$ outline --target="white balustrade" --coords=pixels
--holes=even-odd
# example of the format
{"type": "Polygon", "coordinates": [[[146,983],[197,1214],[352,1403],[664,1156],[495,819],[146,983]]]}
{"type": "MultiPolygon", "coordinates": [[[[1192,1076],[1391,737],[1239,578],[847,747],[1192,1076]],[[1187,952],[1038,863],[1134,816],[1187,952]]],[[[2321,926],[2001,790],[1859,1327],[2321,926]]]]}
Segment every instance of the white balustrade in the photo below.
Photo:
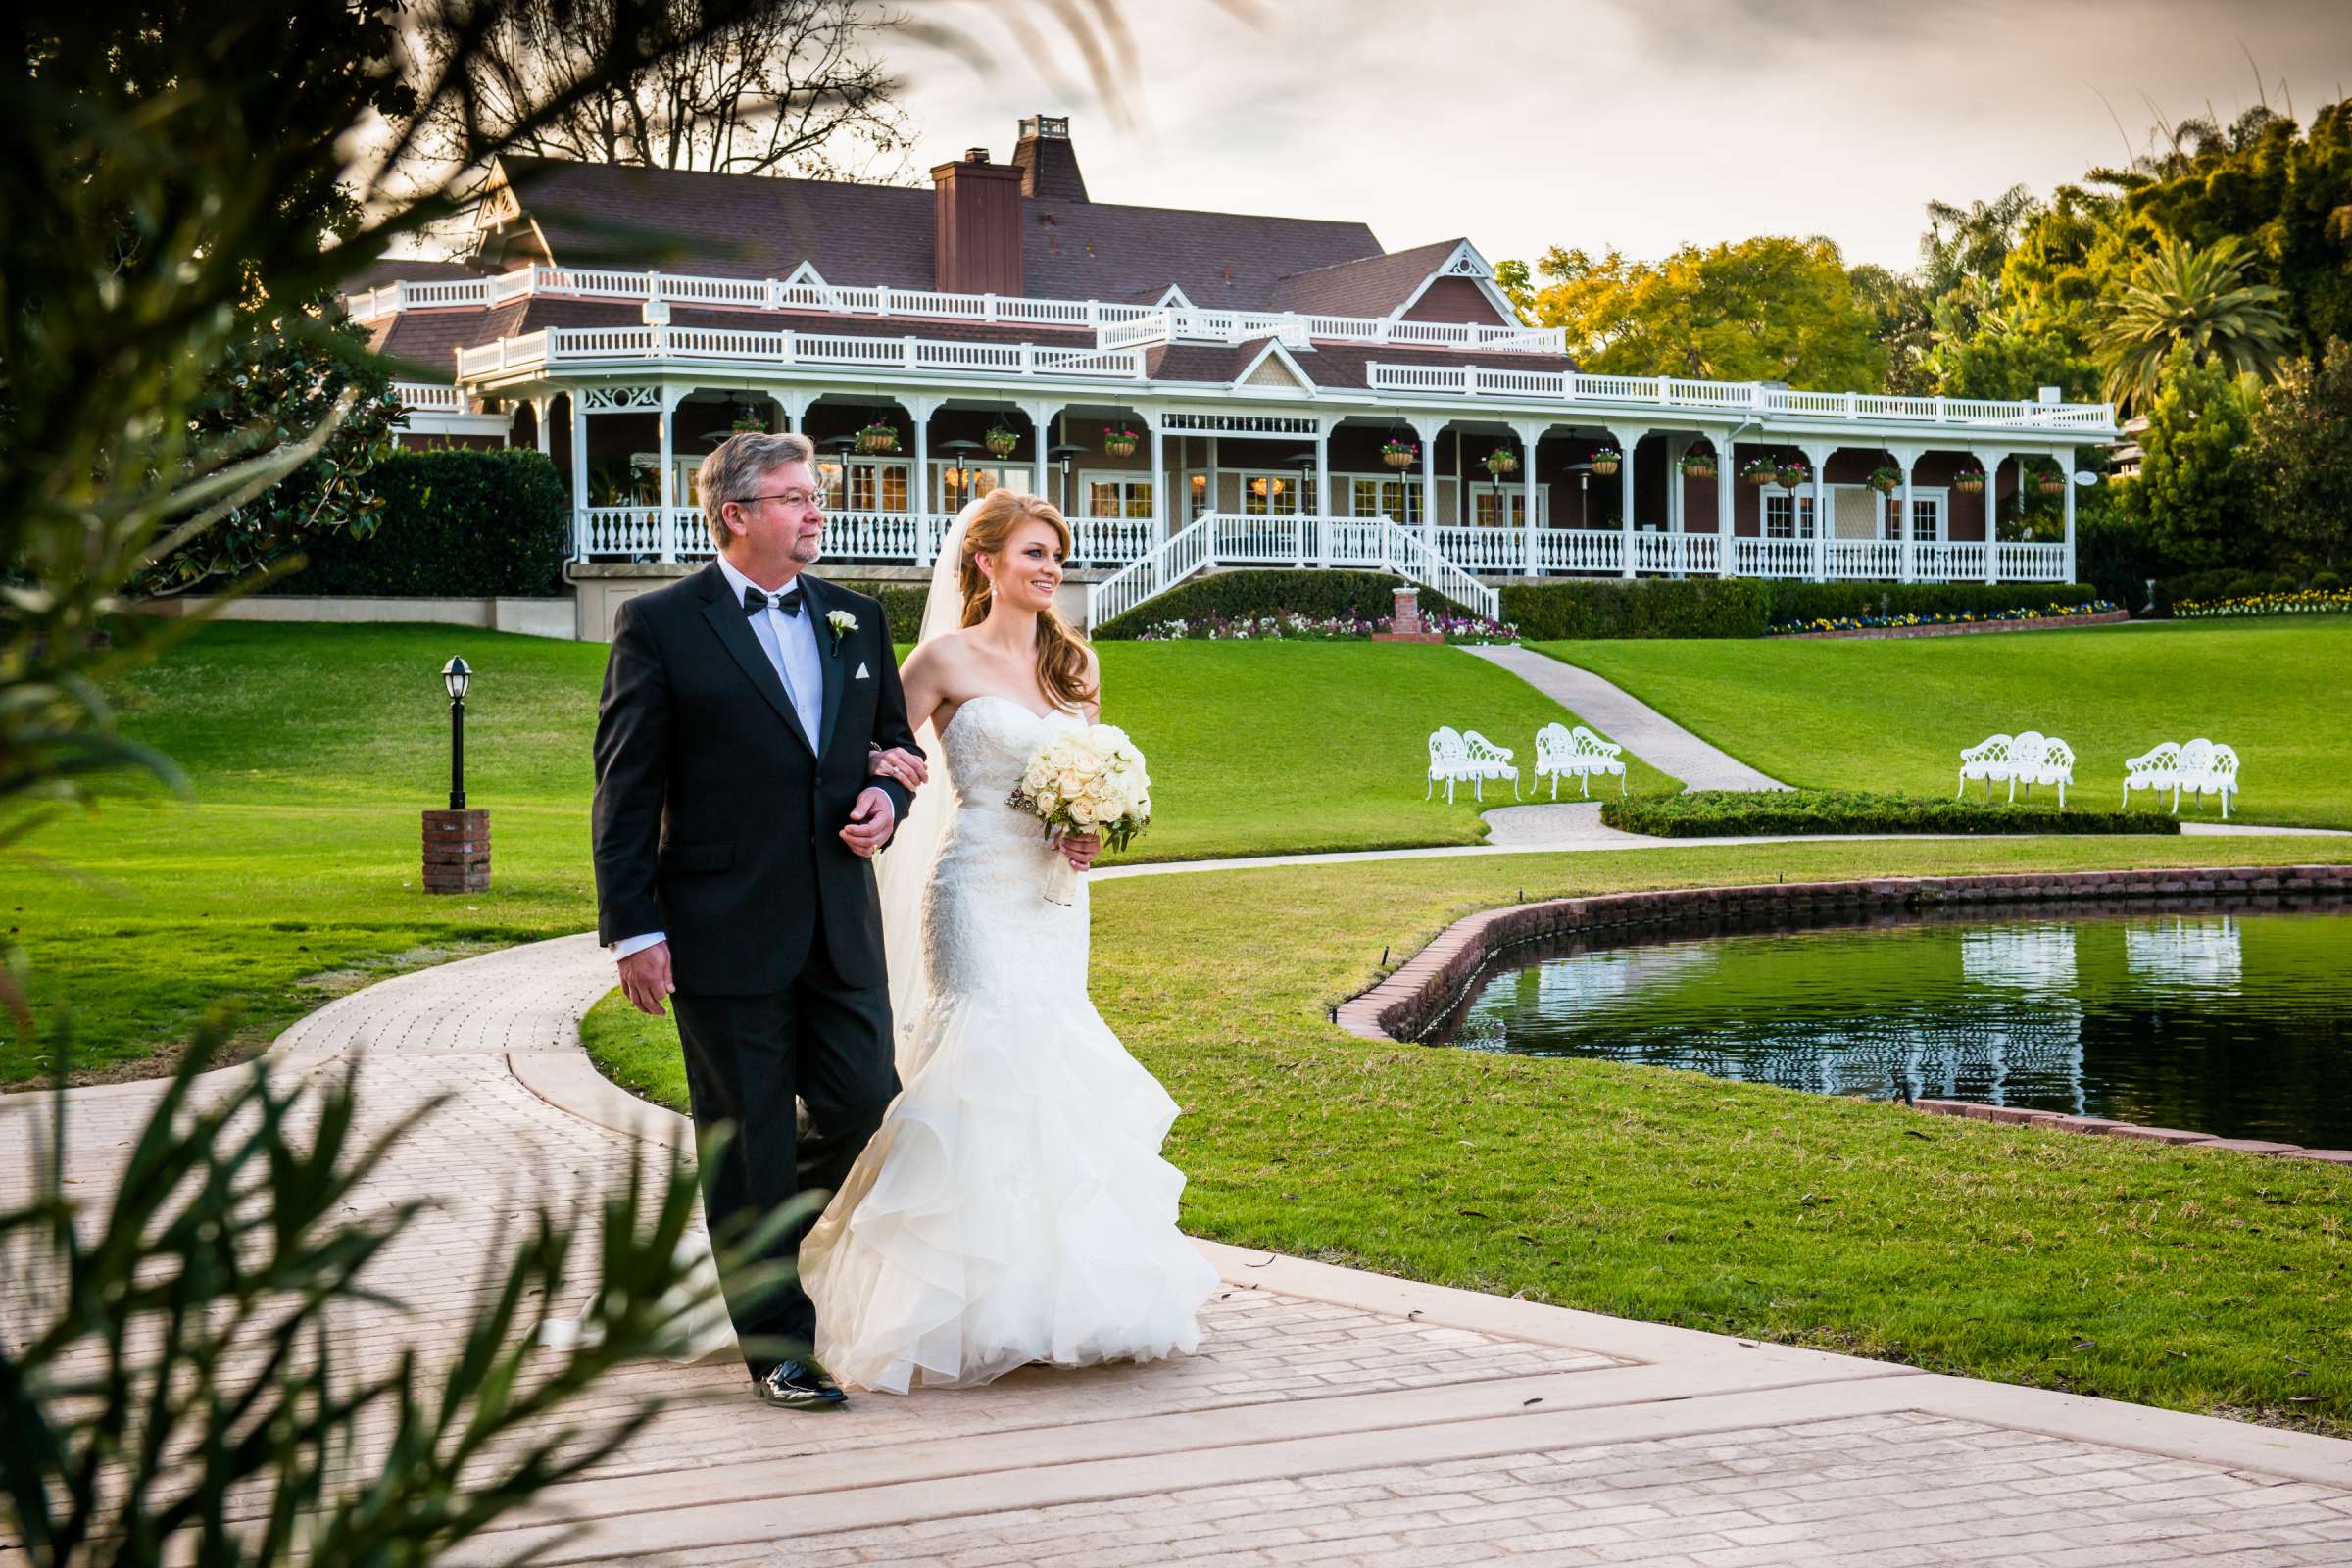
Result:
{"type": "Polygon", "coordinates": [[[1810,578],[1813,573],[1814,540],[1793,538],[1739,538],[1734,541],[1734,569],[1736,575],[1778,578],[1810,578]]]}
{"type": "Polygon", "coordinates": [[[2034,582],[2061,582],[2065,580],[2065,553],[2063,544],[2047,543],[2003,542],[1997,545],[1997,575],[2000,581],[2034,582]]]}
{"type": "Polygon", "coordinates": [[[1827,575],[1833,580],[1891,580],[1899,577],[1901,569],[1901,547],[1898,540],[1833,539],[1826,542],[1827,575]]]}
{"type": "Polygon", "coordinates": [[[917,556],[918,532],[923,522],[912,513],[870,511],[828,511],[824,516],[823,550],[827,558],[913,562],[917,556]]]}
{"type": "Polygon", "coordinates": [[[1133,561],[1148,552],[1158,529],[1157,521],[1150,518],[1097,517],[1075,517],[1069,519],[1073,534],[1073,560],[1090,564],[1123,564],[1133,561]]]}
{"type": "Polygon", "coordinates": [[[413,412],[449,414],[466,413],[467,408],[466,396],[458,386],[409,381],[393,381],[390,389],[405,408],[413,412]]]}
{"type": "Polygon", "coordinates": [[[1964,542],[1923,542],[1914,545],[1914,576],[1921,581],[1983,581],[1984,577],[1984,548],[1982,543],[1964,542]]]}
{"type": "Polygon", "coordinates": [[[1518,572],[1525,567],[1524,531],[1518,528],[1450,526],[1438,529],[1438,550],[1446,559],[1473,572],[1495,574],[1518,572]]]}
{"type": "Polygon", "coordinates": [[[1624,568],[1623,535],[1615,530],[1562,528],[1536,530],[1538,567],[1541,571],[1618,574],[1624,568]]]}
{"type": "Polygon", "coordinates": [[[1088,590],[1088,622],[1096,626],[1130,611],[1201,570],[1220,565],[1262,566],[1324,560],[1331,564],[1372,568],[1397,574],[1494,618],[1498,612],[1498,596],[1460,566],[1430,548],[1420,534],[1384,517],[1268,517],[1210,513],[1088,590]]]}
{"type": "Polygon", "coordinates": [[[586,556],[616,556],[647,560],[657,559],[662,552],[664,542],[662,510],[656,505],[591,507],[581,512],[575,534],[586,556]]]}

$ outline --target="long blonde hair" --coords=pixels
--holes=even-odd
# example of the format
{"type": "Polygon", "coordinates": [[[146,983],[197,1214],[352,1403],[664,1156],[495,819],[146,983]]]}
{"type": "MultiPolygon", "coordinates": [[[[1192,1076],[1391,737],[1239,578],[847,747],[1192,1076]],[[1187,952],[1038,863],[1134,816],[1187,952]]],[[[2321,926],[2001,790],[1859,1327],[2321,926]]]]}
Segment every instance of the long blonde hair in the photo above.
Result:
{"type": "MultiPolygon", "coordinates": [[[[976,560],[979,552],[1000,553],[1020,523],[1034,519],[1049,524],[1055,532],[1066,560],[1074,545],[1072,530],[1060,512],[1043,497],[1001,486],[984,498],[964,528],[958,576],[963,597],[961,625],[969,629],[988,617],[994,589],[976,560]]],[[[1086,679],[1087,659],[1084,642],[1050,604],[1039,613],[1037,631],[1037,672],[1041,690],[1057,705],[1074,710],[1097,697],[1097,690],[1086,679]]]]}

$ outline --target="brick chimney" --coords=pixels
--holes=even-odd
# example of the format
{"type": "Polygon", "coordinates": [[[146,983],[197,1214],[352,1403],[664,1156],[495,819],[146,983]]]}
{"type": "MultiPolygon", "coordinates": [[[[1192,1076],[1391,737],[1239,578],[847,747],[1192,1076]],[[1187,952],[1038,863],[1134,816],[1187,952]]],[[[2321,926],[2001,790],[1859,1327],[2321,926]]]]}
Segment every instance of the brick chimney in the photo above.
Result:
{"type": "Polygon", "coordinates": [[[1024,291],[1021,235],[1023,173],[1017,167],[991,165],[987,148],[969,148],[962,161],[936,166],[930,172],[935,184],[935,286],[942,291],[1018,295],[1024,291]]]}
{"type": "Polygon", "coordinates": [[[1013,164],[1023,172],[1022,194],[1042,199],[1084,203],[1090,199],[1069,135],[1069,118],[1039,116],[1021,118],[1019,124],[1020,135],[1013,156],[1013,164]]]}

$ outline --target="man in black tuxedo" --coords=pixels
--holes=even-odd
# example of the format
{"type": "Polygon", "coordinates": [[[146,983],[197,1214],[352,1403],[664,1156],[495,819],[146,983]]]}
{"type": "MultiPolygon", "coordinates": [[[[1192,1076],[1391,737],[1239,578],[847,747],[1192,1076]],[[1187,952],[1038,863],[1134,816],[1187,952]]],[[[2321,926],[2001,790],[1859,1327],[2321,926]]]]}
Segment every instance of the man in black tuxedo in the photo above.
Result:
{"type": "MultiPolygon", "coordinates": [[[[869,777],[869,750],[900,748],[919,759],[880,604],[803,570],[820,557],[823,498],[810,442],[798,434],[736,434],[700,470],[705,515],[719,558],[699,573],[623,603],[618,613],[599,713],[592,837],[602,940],[615,952],[622,988],[640,1009],[658,1015],[674,999],[697,1133],[731,1127],[732,1142],[701,1171],[707,1219],[716,1240],[740,1234],[803,1191],[837,1189],[898,1091],[873,856],[886,845],[911,799],[897,779],[869,777]],[[808,1108],[809,1129],[796,1138],[796,1095],[808,1108]]],[[[792,1409],[835,1408],[844,1395],[808,1351],[816,1332],[813,1305],[796,1283],[758,1302],[729,1299],[730,1312],[760,1398],[792,1409]]],[[[805,1223],[777,1241],[771,1257],[794,1256],[805,1223]]]]}

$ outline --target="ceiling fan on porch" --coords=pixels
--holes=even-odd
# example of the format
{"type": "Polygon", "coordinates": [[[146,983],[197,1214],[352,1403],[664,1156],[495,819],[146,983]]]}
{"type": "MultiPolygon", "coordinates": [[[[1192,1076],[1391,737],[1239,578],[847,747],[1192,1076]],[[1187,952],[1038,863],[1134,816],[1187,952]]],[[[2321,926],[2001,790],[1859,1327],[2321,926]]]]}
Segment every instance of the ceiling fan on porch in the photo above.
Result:
{"type": "Polygon", "coordinates": [[[705,432],[701,439],[714,446],[727,440],[737,433],[768,433],[768,423],[748,401],[739,405],[731,393],[722,407],[729,417],[729,427],[705,432]]]}

